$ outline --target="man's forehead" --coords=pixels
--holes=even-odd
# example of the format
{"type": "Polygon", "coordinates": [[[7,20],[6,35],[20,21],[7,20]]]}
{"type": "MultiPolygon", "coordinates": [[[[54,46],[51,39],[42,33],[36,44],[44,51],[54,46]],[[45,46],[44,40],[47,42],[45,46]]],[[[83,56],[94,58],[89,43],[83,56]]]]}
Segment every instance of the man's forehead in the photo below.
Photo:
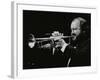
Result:
{"type": "Polygon", "coordinates": [[[80,26],[80,21],[77,19],[75,19],[71,24],[71,28],[76,28],[80,26]]]}

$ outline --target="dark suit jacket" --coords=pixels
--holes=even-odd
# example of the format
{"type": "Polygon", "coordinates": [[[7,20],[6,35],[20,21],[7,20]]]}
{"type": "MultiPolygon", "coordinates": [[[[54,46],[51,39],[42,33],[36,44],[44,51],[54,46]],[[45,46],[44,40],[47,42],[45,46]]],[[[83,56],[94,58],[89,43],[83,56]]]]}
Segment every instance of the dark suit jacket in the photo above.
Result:
{"type": "Polygon", "coordinates": [[[91,57],[90,42],[91,44],[89,37],[87,37],[82,35],[78,37],[75,41],[71,41],[71,44],[68,46],[66,48],[63,54],[62,52],[58,50],[57,52],[56,50],[54,56],[52,53],[52,48],[50,49],[41,49],[40,47],[40,49],[36,46],[32,49],[29,48],[29,49],[30,53],[29,51],[28,56],[26,56],[24,60],[26,60],[26,61],[25,62],[24,68],[30,69],[31,68],[44,68],[59,67],[66,67],[68,63],[69,58],[71,58],[71,60],[69,64],[70,67],[79,66],[90,66],[91,64],[91,57]],[[27,60],[26,59],[28,58],[28,60],[27,60]],[[27,57],[29,56],[29,58],[27,57]]]}
{"type": "Polygon", "coordinates": [[[90,66],[91,64],[91,50],[90,45],[91,41],[90,41],[89,37],[88,37],[84,35],[80,35],[75,41],[71,41],[71,44],[70,45],[66,47],[65,53],[65,57],[66,56],[68,57],[66,58],[71,57],[71,60],[69,65],[70,67],[77,66],[90,66]]]}

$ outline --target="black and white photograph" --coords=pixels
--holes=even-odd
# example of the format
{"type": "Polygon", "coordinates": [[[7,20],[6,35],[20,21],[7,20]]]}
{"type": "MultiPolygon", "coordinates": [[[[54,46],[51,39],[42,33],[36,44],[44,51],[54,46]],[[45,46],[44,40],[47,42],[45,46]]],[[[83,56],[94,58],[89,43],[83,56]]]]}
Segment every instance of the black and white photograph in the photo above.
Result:
{"type": "Polygon", "coordinates": [[[23,60],[23,70],[32,69],[52,68],[60,68],[67,67],[65,68],[72,67],[82,67],[91,66],[91,13],[73,12],[69,12],[51,11],[31,10],[23,10],[23,14],[22,12],[23,18],[23,27],[23,54],[22,58],[23,60]]]}
{"type": "Polygon", "coordinates": [[[95,36],[96,20],[96,10],[95,8],[81,7],[67,6],[47,5],[43,5],[27,3],[20,3],[14,2],[12,8],[12,47],[11,64],[12,62],[11,69],[11,73],[12,77],[16,78],[25,77],[36,77],[36,76],[40,77],[47,76],[64,75],[76,73],[88,73],[95,72],[96,70],[96,57],[95,40],[96,34],[95,36]]]}

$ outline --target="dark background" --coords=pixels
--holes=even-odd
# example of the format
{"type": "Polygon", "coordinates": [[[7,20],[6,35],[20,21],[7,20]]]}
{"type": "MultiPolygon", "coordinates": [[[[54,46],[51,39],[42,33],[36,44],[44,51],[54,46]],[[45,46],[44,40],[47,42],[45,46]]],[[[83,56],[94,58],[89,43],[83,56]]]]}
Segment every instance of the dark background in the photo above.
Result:
{"type": "MultiPolygon", "coordinates": [[[[87,20],[88,25],[90,26],[91,14],[87,13],[89,14],[85,13],[77,13],[61,12],[55,12],[39,11],[23,10],[23,68],[26,69],[34,68],[32,65],[33,62],[36,62],[37,59],[35,59],[40,57],[36,57],[42,54],[41,52],[37,52],[30,48],[29,49],[28,42],[29,42],[31,37],[30,34],[34,34],[36,38],[37,37],[48,37],[51,35],[47,33],[52,33],[54,31],[58,31],[64,33],[64,35],[68,36],[69,35],[70,37],[70,25],[72,20],[77,17],[81,17],[87,20]]],[[[39,68],[41,68],[41,67],[37,67],[39,68]]],[[[36,66],[35,69],[36,68],[37,68],[36,66]]],[[[89,28],[90,30],[90,27],[89,28]]]]}

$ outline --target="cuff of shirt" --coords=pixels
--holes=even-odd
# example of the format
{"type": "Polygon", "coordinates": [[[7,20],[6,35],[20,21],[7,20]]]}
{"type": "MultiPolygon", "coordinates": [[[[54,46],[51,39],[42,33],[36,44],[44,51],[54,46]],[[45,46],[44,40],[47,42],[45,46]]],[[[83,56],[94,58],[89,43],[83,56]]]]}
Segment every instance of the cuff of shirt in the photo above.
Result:
{"type": "Polygon", "coordinates": [[[61,49],[62,52],[64,52],[66,47],[67,46],[69,45],[65,43],[61,49]]]}

